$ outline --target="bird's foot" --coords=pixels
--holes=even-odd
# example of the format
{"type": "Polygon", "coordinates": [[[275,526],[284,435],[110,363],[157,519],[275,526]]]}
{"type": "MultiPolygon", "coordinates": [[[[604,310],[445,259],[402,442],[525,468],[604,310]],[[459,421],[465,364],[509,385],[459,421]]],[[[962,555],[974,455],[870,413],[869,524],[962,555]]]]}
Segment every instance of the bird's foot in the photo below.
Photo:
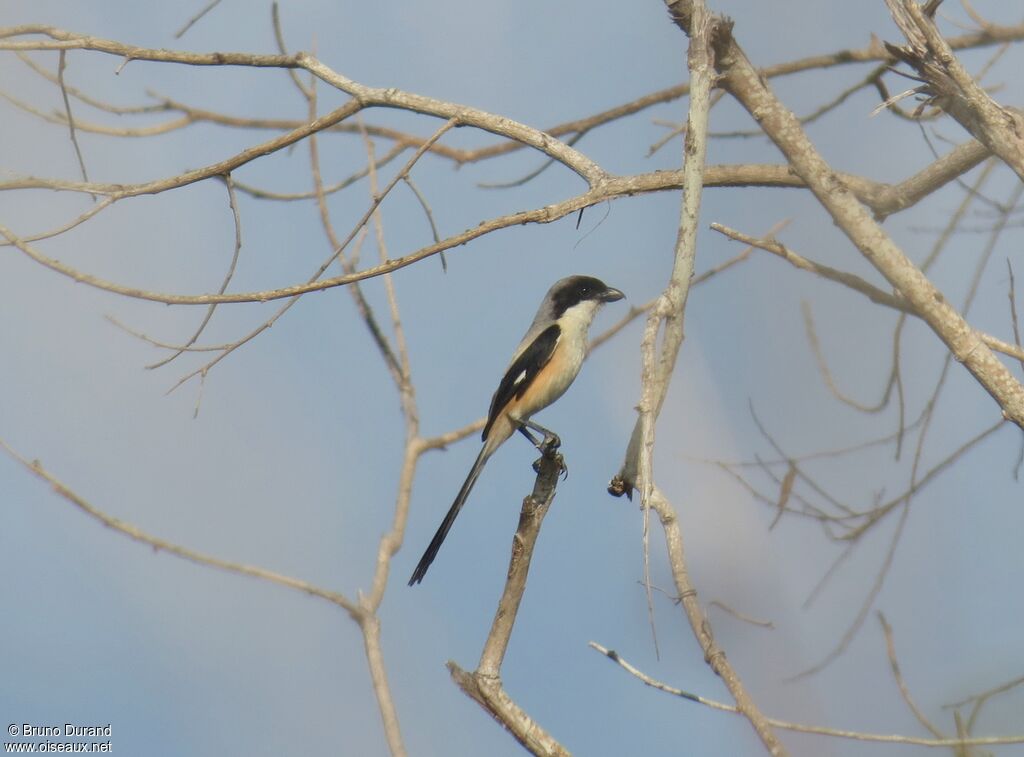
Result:
{"type": "Polygon", "coordinates": [[[534,472],[539,474],[545,458],[553,459],[558,467],[563,480],[567,478],[568,474],[568,467],[562,455],[556,452],[554,448],[545,447],[543,456],[534,461],[532,465],[534,472]]]}

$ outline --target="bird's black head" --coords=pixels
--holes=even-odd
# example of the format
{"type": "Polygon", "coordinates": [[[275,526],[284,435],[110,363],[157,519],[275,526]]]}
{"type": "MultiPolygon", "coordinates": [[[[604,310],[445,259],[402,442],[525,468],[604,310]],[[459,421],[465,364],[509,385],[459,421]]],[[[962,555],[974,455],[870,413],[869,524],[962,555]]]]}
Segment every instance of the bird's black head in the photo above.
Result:
{"type": "Polygon", "coordinates": [[[599,304],[616,301],[624,298],[624,294],[619,290],[608,286],[600,280],[594,277],[582,275],[575,275],[560,280],[551,288],[549,295],[552,305],[554,318],[558,319],[570,308],[583,302],[593,301],[599,304]]]}

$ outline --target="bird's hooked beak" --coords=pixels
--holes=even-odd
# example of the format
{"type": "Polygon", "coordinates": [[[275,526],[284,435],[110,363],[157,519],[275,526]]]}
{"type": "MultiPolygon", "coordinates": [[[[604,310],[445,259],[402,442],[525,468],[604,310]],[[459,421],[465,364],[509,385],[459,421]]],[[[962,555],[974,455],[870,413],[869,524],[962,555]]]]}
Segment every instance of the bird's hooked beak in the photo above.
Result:
{"type": "Polygon", "coordinates": [[[604,303],[614,302],[625,298],[624,293],[617,289],[609,286],[604,293],[600,297],[600,301],[604,303]]]}

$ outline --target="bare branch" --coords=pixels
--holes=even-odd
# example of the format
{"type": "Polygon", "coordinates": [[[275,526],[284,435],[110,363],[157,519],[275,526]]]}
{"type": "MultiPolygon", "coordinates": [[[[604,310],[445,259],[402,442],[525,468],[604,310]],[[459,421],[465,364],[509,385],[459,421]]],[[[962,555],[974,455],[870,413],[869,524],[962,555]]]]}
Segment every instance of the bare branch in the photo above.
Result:
{"type": "Polygon", "coordinates": [[[924,88],[930,102],[949,114],[969,132],[1009,166],[1024,181],[1024,113],[998,105],[958,61],[949,45],[939,32],[932,16],[914,0],[885,0],[893,18],[909,42],[902,47],[886,43],[887,49],[897,57],[912,66],[927,84],[924,88]]]}
{"type": "MultiPolygon", "coordinates": [[[[234,275],[242,246],[241,221],[233,180],[230,173],[223,178],[227,189],[230,209],[234,226],[234,247],[230,263],[227,271],[217,294],[223,294],[226,290],[234,275]]],[[[176,348],[173,354],[157,362],[147,365],[146,369],[155,369],[167,364],[185,352],[190,351],[209,323],[218,304],[211,304],[200,324],[186,342],[176,348]]]]}
{"type": "Polygon", "coordinates": [[[501,681],[501,667],[525,588],[533,552],[543,520],[554,498],[556,485],[564,466],[561,456],[549,446],[545,446],[539,465],[533,491],[523,502],[519,524],[514,538],[507,579],[476,670],[469,674],[452,661],[448,661],[448,668],[454,681],[465,693],[476,701],[518,740],[527,749],[536,755],[566,756],[570,753],[530,717],[505,693],[501,681]]]}
{"type": "Polygon", "coordinates": [[[649,316],[642,347],[643,362],[640,413],[627,449],[624,464],[608,489],[616,495],[638,488],[645,517],[652,508],[658,515],[664,534],[674,582],[688,621],[710,667],[720,676],[769,753],[776,757],[787,752],[745,689],[739,677],[715,642],[688,575],[679,523],[673,507],[654,483],[652,458],[656,420],[664,401],[684,335],[684,312],[693,272],[707,148],[708,114],[716,64],[713,41],[722,31],[723,22],[709,13],[701,0],[666,2],[673,21],[690,37],[687,65],[690,72],[691,88],[686,133],[684,141],[683,196],[672,272],[668,285],[649,316]],[[664,324],[660,351],[656,351],[652,335],[656,334],[659,324],[664,324]]]}
{"type": "Polygon", "coordinates": [[[210,0],[205,6],[188,20],[174,35],[176,39],[180,39],[191,27],[219,4],[222,0],[210,0]]]}
{"type": "Polygon", "coordinates": [[[177,545],[147,533],[135,526],[108,514],[97,508],[60,481],[37,461],[30,461],[19,454],[4,441],[0,439],[0,448],[27,470],[48,483],[57,495],[68,501],[90,517],[111,529],[150,546],[156,551],[163,551],[190,562],[264,580],[326,600],[346,610],[353,619],[358,621],[361,615],[360,607],[339,593],[329,591],[304,581],[258,567],[228,561],[177,545]]]}
{"type": "Polygon", "coordinates": [[[66,51],[61,50],[59,54],[58,73],[57,75],[58,85],[61,91],[70,137],[80,169],[83,181],[87,183],[89,181],[84,159],[77,139],[74,119],[72,115],[70,102],[64,79],[64,73],[66,66],[66,51]]]}
{"type": "MultiPolygon", "coordinates": [[[[116,55],[128,60],[150,60],[195,65],[240,65],[291,68],[300,67],[294,56],[256,56],[238,53],[216,53],[197,56],[191,53],[148,49],[90,37],[43,25],[25,25],[0,29],[0,40],[32,35],[44,35],[56,41],[24,41],[0,42],[0,49],[27,50],[63,49],[75,47],[116,55]]],[[[689,83],[685,82],[643,96],[593,115],[556,125],[544,130],[546,134],[556,137],[587,132],[597,127],[642,111],[652,106],[673,101],[689,94],[689,83]]],[[[866,48],[846,49],[765,67],[759,71],[767,79],[808,71],[868,62],[890,62],[893,56],[875,39],[866,48]]],[[[982,30],[951,38],[947,42],[953,50],[960,50],[1018,41],[1024,37],[1024,24],[1009,26],[987,24],[982,30]]],[[[470,150],[460,150],[438,145],[433,149],[436,153],[450,158],[461,164],[488,159],[523,149],[524,145],[516,141],[504,141],[497,144],[470,150]]],[[[391,130],[387,134],[368,127],[373,135],[400,140],[411,137],[391,130]]],[[[295,123],[277,128],[295,128],[295,123]]],[[[345,131],[356,132],[353,127],[345,131]]],[[[418,142],[408,142],[415,147],[418,142]]]]}
{"type": "Polygon", "coordinates": [[[909,688],[903,678],[896,655],[892,628],[882,612],[878,612],[877,616],[882,628],[885,639],[887,654],[891,669],[900,691],[902,697],[918,721],[923,726],[937,738],[944,739],[945,737],[925,716],[911,696],[909,688]]]}
{"type": "MultiPolygon", "coordinates": [[[[758,239],[717,223],[712,223],[711,228],[728,237],[771,253],[790,263],[795,267],[818,275],[826,279],[843,285],[862,294],[873,302],[916,317],[921,317],[914,310],[912,304],[903,298],[881,290],[855,275],[832,268],[807,259],[780,243],[771,239],[758,239]]],[[[1024,358],[1024,350],[1019,346],[982,332],[977,332],[980,341],[992,349],[1018,359],[1024,358]]]]}
{"type": "Polygon", "coordinates": [[[784,108],[757,73],[731,35],[724,32],[719,39],[717,50],[722,83],[759,122],[831,216],[859,250],[908,301],[947,346],[954,357],[963,364],[998,404],[1005,418],[1024,428],[1024,388],[984,343],[979,334],[948,302],[942,292],[914,265],[853,196],[820,155],[804,133],[791,112],[784,108]]]}
{"type": "MultiPolygon", "coordinates": [[[[931,739],[891,734],[876,734],[856,731],[835,729],[818,726],[800,724],[774,718],[766,718],[773,727],[797,732],[864,741],[948,748],[975,746],[990,746],[1004,744],[1024,743],[1024,736],[984,737],[957,739],[936,738],[931,739]]],[[[598,643],[591,641],[588,645],[621,667],[648,686],[664,692],[720,711],[740,714],[736,706],[720,702],[671,686],[651,677],[628,662],[615,651],[607,648],[598,643]]]]}

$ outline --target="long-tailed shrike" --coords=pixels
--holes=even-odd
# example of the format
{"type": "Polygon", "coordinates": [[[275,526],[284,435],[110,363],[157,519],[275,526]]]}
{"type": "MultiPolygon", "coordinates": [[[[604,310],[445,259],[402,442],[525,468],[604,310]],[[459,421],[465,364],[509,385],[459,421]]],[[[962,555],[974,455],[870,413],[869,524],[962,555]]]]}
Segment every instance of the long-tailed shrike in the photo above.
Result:
{"type": "Polygon", "coordinates": [[[487,461],[517,429],[541,450],[546,443],[558,446],[558,436],[530,420],[531,416],[560,398],[577,376],[587,353],[588,330],[599,308],[605,303],[623,299],[623,293],[593,277],[576,275],[559,280],[548,291],[531,325],[514,353],[510,364],[492,398],[487,421],[482,434],[484,444],[455,500],[411,576],[409,585],[421,582],[487,461]],[[544,435],[543,442],[534,437],[528,428],[544,435]]]}

